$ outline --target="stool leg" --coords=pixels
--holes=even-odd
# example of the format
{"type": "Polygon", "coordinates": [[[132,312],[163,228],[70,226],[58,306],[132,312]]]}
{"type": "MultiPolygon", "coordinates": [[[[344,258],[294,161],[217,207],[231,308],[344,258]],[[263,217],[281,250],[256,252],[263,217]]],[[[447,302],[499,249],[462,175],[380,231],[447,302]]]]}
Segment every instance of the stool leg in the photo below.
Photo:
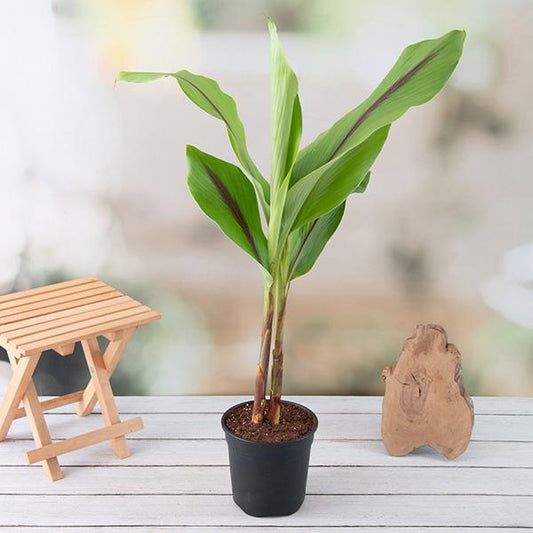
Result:
{"type": "MultiPolygon", "coordinates": [[[[111,426],[120,422],[118,411],[113,395],[106,367],[98,345],[97,339],[95,337],[82,341],[83,349],[91,375],[91,380],[94,385],[97,398],[100,404],[104,420],[107,426],[111,426]]],[[[128,446],[124,435],[111,439],[111,447],[115,455],[119,458],[124,458],[130,455],[128,446]]]]}
{"type": "MultiPolygon", "coordinates": [[[[24,407],[26,411],[28,420],[30,424],[34,438],[37,447],[42,447],[53,443],[40,404],[33,380],[28,387],[26,393],[23,399],[24,407]]],[[[52,481],[56,481],[62,478],[63,476],[57,457],[43,461],[43,467],[47,475],[52,481]]]]}
{"type": "MultiPolygon", "coordinates": [[[[51,437],[41,407],[36,389],[33,380],[30,380],[22,401],[37,447],[41,447],[52,443],[51,437]]],[[[43,467],[48,477],[53,481],[59,480],[63,477],[61,469],[57,458],[52,458],[47,460],[43,461],[43,467]]],[[[12,366],[15,367],[19,364],[14,354],[11,350],[7,350],[9,360],[12,366]]]]}
{"type": "Polygon", "coordinates": [[[0,441],[5,440],[10,427],[15,417],[18,406],[22,400],[28,386],[31,381],[33,373],[40,358],[40,354],[27,357],[22,357],[17,364],[12,364],[13,375],[0,407],[0,441]]]}
{"type": "MultiPolygon", "coordinates": [[[[123,356],[126,347],[133,335],[136,328],[130,328],[123,331],[120,339],[113,340],[110,342],[103,355],[104,363],[109,379],[123,356]]],[[[86,416],[90,414],[94,408],[97,400],[93,379],[91,378],[83,394],[82,398],[79,402],[76,411],[79,416],[86,416]]]]}

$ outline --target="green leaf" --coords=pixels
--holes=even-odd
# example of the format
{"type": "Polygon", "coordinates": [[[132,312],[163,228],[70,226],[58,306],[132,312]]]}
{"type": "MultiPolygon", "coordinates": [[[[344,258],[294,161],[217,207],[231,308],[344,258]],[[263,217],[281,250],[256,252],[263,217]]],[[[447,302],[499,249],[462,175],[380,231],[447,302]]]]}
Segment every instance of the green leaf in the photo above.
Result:
{"type": "Polygon", "coordinates": [[[296,95],[294,101],[290,133],[288,140],[287,160],[285,170],[285,177],[289,174],[296,159],[298,152],[302,131],[302,112],[300,100],[298,95],[296,95]]]}
{"type": "Polygon", "coordinates": [[[186,152],[188,164],[188,186],[193,197],[207,216],[217,223],[223,232],[234,242],[268,270],[268,262],[267,243],[263,232],[255,193],[253,187],[242,171],[237,166],[212,156],[188,144],[186,152]]]}
{"type": "MultiPolygon", "coordinates": [[[[337,228],[340,223],[345,210],[346,201],[337,207],[314,221],[292,232],[289,236],[289,279],[294,279],[303,275],[311,270],[321,253],[323,249],[337,228]]],[[[369,183],[371,172],[369,171],[361,182],[360,182],[352,193],[364,193],[369,183]]]]}
{"type": "Polygon", "coordinates": [[[268,248],[270,265],[270,270],[275,270],[282,256],[287,234],[281,235],[283,222],[285,214],[284,207],[285,205],[290,183],[288,179],[281,182],[279,189],[272,195],[272,206],[270,219],[268,225],[268,248]]]}
{"type": "Polygon", "coordinates": [[[357,193],[361,194],[365,192],[367,188],[370,178],[371,174],[370,170],[366,175],[365,177],[358,185],[354,190],[353,193],[357,193]]]}
{"type": "Polygon", "coordinates": [[[263,208],[267,217],[269,213],[270,190],[269,185],[252,160],[249,154],[246,142],[244,127],[239,117],[236,104],[232,97],[223,92],[215,80],[191,73],[185,70],[173,73],[133,72],[119,72],[116,81],[125,81],[139,83],[151,81],[166,77],[173,77],[178,83],[185,95],[195,104],[210,115],[222,121],[226,126],[231,144],[238,159],[252,180],[259,196],[263,208]]]}
{"type": "Polygon", "coordinates": [[[278,38],[276,27],[272,20],[268,19],[271,42],[270,48],[271,52],[271,179],[272,195],[279,189],[281,183],[291,170],[297,154],[301,136],[302,122],[301,108],[298,96],[298,80],[287,60],[278,38]]]}
{"type": "MultiPolygon", "coordinates": [[[[290,258],[289,277],[292,280],[305,274],[311,270],[325,246],[336,230],[340,223],[345,210],[346,201],[337,207],[314,221],[292,232],[289,236],[289,254],[290,258]]],[[[364,178],[355,189],[352,193],[364,193],[368,185],[371,173],[369,170],[364,178]]]]}
{"type": "Polygon", "coordinates": [[[332,210],[340,204],[363,183],[370,168],[379,154],[387,137],[390,126],[385,126],[373,134],[363,142],[301,179],[289,189],[285,206],[283,225],[283,234],[287,235],[298,228],[313,221],[332,210]]]}
{"type": "Polygon", "coordinates": [[[465,35],[464,31],[454,30],[437,39],[424,41],[408,46],[403,52],[391,70],[381,83],[365,101],[342,118],[300,152],[293,168],[291,183],[295,182],[352,147],[360,143],[375,131],[399,118],[411,107],[423,104],[435,96],[443,87],[455,68],[461,56],[465,35]]]}
{"type": "Polygon", "coordinates": [[[290,234],[289,241],[289,254],[290,258],[289,267],[289,279],[292,280],[305,274],[311,270],[327,243],[338,227],[344,214],[346,202],[344,202],[325,215],[290,234]]]}
{"type": "Polygon", "coordinates": [[[152,81],[160,79],[169,76],[165,73],[147,72],[138,72],[120,71],[115,79],[115,83],[122,81],[136,83],[143,83],[152,81]]]}

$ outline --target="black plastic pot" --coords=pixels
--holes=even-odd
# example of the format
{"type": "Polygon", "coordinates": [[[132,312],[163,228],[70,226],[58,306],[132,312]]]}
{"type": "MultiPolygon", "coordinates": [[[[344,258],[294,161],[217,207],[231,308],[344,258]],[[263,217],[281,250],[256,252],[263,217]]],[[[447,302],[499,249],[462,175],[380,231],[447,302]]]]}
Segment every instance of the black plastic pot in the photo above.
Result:
{"type": "Polygon", "coordinates": [[[222,417],[222,424],[228,446],[233,498],[235,502],[246,514],[257,517],[290,515],[296,512],[304,502],[311,445],[319,422],[314,412],[301,405],[283,401],[283,403],[297,405],[310,413],[314,419],[314,427],[309,433],[297,439],[278,443],[266,443],[244,439],[231,432],[227,427],[225,422],[227,414],[234,409],[248,403],[246,402],[236,405],[226,411],[222,417]]]}

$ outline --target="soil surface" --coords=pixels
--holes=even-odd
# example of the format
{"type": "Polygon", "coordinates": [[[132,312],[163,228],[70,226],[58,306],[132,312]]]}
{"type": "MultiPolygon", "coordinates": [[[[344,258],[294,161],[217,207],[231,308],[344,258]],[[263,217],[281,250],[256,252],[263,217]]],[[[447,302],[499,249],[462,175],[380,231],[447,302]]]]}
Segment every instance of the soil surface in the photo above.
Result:
{"type": "Polygon", "coordinates": [[[307,411],[296,405],[286,403],[282,401],[281,416],[279,425],[273,426],[268,420],[268,402],[266,403],[264,420],[262,424],[258,425],[253,424],[251,420],[253,403],[251,402],[245,405],[230,411],[226,417],[226,425],[231,432],[240,437],[249,440],[273,443],[297,439],[305,435],[314,428],[314,419],[307,411]]]}

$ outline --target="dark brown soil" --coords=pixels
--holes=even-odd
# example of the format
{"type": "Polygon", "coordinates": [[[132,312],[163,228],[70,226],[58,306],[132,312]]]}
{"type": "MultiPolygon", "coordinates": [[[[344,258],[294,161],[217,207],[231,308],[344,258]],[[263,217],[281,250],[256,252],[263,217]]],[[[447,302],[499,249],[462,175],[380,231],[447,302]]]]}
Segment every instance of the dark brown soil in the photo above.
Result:
{"type": "Polygon", "coordinates": [[[297,439],[305,435],[314,428],[314,419],[307,411],[296,405],[286,403],[282,402],[280,423],[276,426],[271,425],[267,419],[268,407],[268,401],[265,410],[265,416],[262,425],[254,425],[251,420],[252,412],[252,401],[250,403],[230,411],[226,417],[226,425],[231,432],[242,438],[249,440],[274,443],[297,439]]]}

